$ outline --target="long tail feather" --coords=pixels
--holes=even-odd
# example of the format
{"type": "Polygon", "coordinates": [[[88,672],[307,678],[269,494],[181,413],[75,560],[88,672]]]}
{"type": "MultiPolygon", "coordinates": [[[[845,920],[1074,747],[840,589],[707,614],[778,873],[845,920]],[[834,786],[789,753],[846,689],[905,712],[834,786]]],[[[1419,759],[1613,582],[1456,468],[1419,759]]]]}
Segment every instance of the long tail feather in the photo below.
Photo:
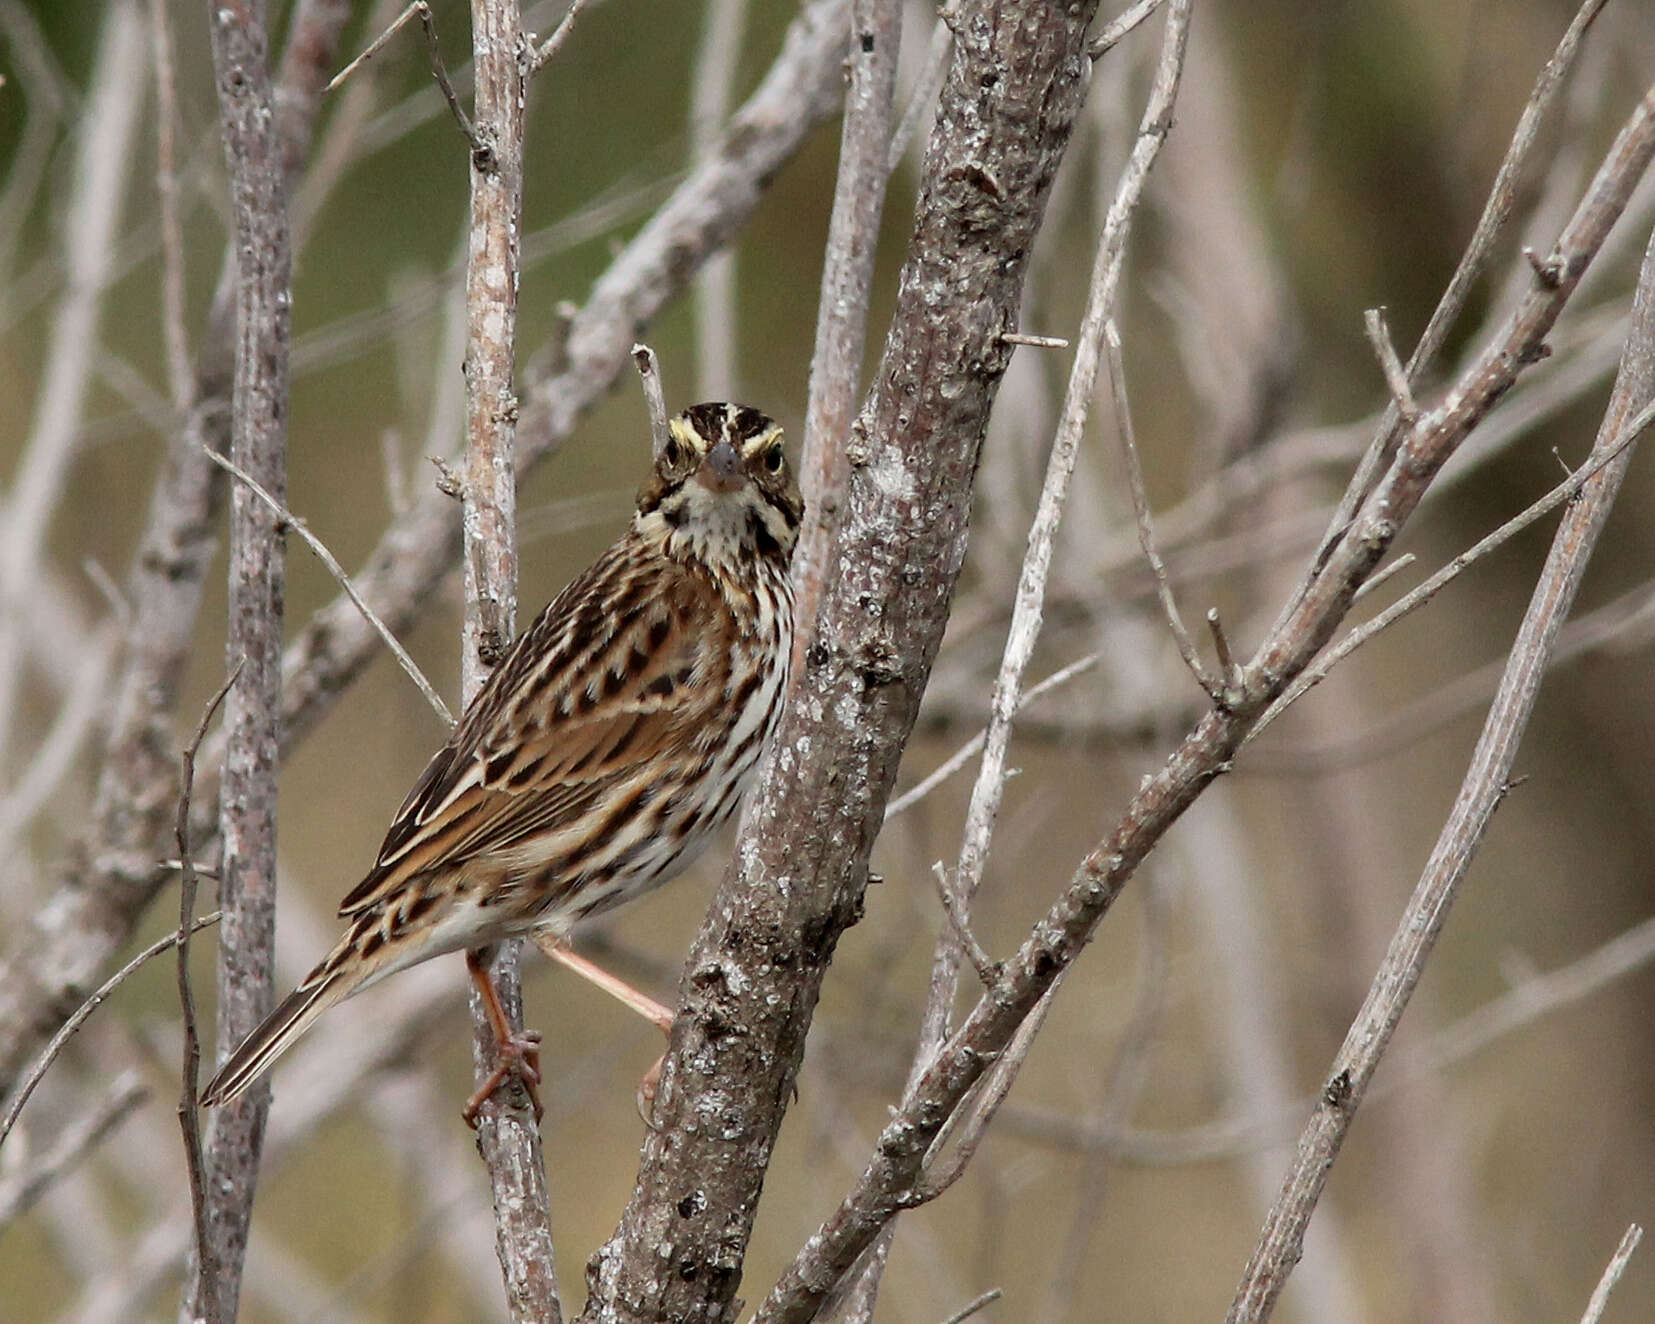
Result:
{"type": "Polygon", "coordinates": [[[336,968],[332,973],[318,973],[299,986],[238,1046],[203,1091],[200,1102],[206,1107],[219,1107],[232,1101],[253,1084],[309,1027],[327,1009],[341,1001],[361,985],[336,968]]]}

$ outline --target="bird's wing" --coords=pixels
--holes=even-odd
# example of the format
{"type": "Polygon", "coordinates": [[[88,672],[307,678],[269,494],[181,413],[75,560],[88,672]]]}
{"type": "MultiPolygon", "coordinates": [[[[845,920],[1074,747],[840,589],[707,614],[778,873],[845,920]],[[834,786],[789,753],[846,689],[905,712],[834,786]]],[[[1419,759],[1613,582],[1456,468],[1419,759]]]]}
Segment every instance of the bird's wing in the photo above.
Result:
{"type": "Polygon", "coordinates": [[[340,905],[341,916],[355,915],[385,902],[410,878],[497,851],[570,822],[597,806],[617,784],[676,744],[686,742],[726,694],[730,651],[715,586],[691,572],[651,565],[652,573],[639,574],[641,548],[624,539],[558,596],[515,644],[465,714],[449,744],[432,759],[392,823],[373,869],[340,905]]]}

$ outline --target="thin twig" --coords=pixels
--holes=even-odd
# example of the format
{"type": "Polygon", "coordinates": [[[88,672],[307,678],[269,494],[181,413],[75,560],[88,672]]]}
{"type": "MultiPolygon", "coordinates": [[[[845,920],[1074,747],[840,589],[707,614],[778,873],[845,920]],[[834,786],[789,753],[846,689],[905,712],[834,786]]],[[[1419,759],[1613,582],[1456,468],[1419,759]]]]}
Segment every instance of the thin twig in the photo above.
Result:
{"type": "MultiPolygon", "coordinates": [[[[1593,455],[1610,461],[1589,479],[1560,522],[1454,805],[1425,866],[1365,1000],[1329,1070],[1316,1110],[1301,1133],[1298,1149],[1232,1302],[1227,1324],[1253,1324],[1268,1319],[1294,1265],[1302,1258],[1303,1238],[1335,1158],[1442,929],[1449,910],[1492,817],[1510,787],[1511,770],[1553,648],[1633,453],[1623,442],[1633,418],[1651,405],[1655,385],[1655,246],[1653,239],[1644,259],[1633,304],[1633,325],[1593,455]]],[[[1655,96],[1651,88],[1634,119],[1643,139],[1631,158],[1647,165],[1655,96]]],[[[1529,298],[1540,302],[1564,289],[1562,264],[1557,287],[1540,282],[1529,298]]],[[[1598,234],[1607,229],[1607,216],[1594,216],[1598,234]]],[[[1624,151],[1633,132],[1629,127],[1618,142],[1624,151]]],[[[1415,442],[1428,425],[1424,421],[1413,433],[1415,442]]],[[[1386,499],[1383,483],[1374,497],[1386,499]]],[[[1577,232],[1573,220],[1564,236],[1577,232]]]]}
{"type": "Polygon", "coordinates": [[[197,754],[213,717],[242,672],[243,664],[239,660],[205,707],[193,736],[181,754],[181,777],[174,831],[180,870],[180,920],[174,935],[177,956],[176,979],[183,1024],[182,1082],[177,1112],[183,1140],[195,1238],[193,1262],[198,1278],[191,1294],[210,1322],[222,1319],[223,1312],[218,1290],[218,1258],[210,1233],[198,1104],[200,1046],[194,998],[189,975],[189,940],[194,928],[197,879],[190,839],[190,820],[197,754]]]}
{"type": "Polygon", "coordinates": [[[567,38],[575,21],[590,0],[572,0],[551,35],[534,51],[528,71],[531,76],[538,72],[558,54],[567,38]]]}
{"type": "MultiPolygon", "coordinates": [[[[1383,757],[1416,742],[1472,710],[1485,706],[1497,687],[1503,664],[1499,659],[1468,672],[1389,713],[1366,730],[1324,741],[1257,751],[1246,764],[1247,772],[1294,776],[1317,776],[1383,757]]],[[[1597,651],[1624,651],[1647,646],[1655,635],[1655,581],[1648,581],[1592,611],[1573,617],[1559,634],[1552,658],[1553,667],[1597,651]]]]}
{"type": "Polygon", "coordinates": [[[1386,629],[1431,600],[1456,577],[1559,506],[1578,498],[1589,481],[1631,447],[1655,420],[1655,401],[1640,410],[1611,444],[1595,452],[1591,458],[1527,508],[1491,532],[1392,605],[1351,631],[1302,673],[1279,699],[1266,711],[1242,743],[1249,744],[1303,695],[1326,679],[1336,665],[1386,629]]]}
{"type": "MultiPolygon", "coordinates": [[[[1515,205],[1519,183],[1540,128],[1565,81],[1586,32],[1606,0],[1584,0],[1536,82],[1506,150],[1471,240],[1406,365],[1405,376],[1410,384],[1417,383],[1434,360],[1488,262],[1515,205]]],[[[1387,410],[1331,522],[1325,540],[1329,544],[1342,533],[1394,454],[1399,440],[1399,415],[1394,408],[1387,410]]]]}
{"type": "Polygon", "coordinates": [[[1219,678],[1209,675],[1178,610],[1164,563],[1157,548],[1126,387],[1124,361],[1119,334],[1112,319],[1103,327],[1109,365],[1109,377],[1140,546],[1154,578],[1156,595],[1183,661],[1197,682],[1216,703],[1225,703],[1232,683],[1229,666],[1219,678]]]}
{"type": "Polygon", "coordinates": [[[55,1138],[47,1151],[17,1172],[0,1179],[0,1230],[30,1207],[43,1193],[93,1152],[131,1112],[148,1099],[150,1092],[137,1071],[126,1071],[117,1077],[102,1097],[84,1114],[70,1121],[55,1138]]]}
{"type": "MultiPolygon", "coordinates": [[[[981,883],[1006,779],[1006,759],[1022,681],[1040,633],[1048,574],[1105,342],[1119,343],[1110,333],[1126,243],[1151,170],[1167,134],[1183,66],[1191,6],[1188,0],[1173,0],[1156,72],[1140,121],[1138,135],[1107,212],[1093,264],[1089,292],[1057,430],[1022,563],[1011,622],[993,692],[981,763],[971,796],[952,885],[961,914],[969,918],[971,901],[981,883]]],[[[952,942],[939,942],[910,1081],[910,1093],[950,1032],[949,1022],[957,987],[958,949],[952,942]]]]}
{"type": "Polygon", "coordinates": [[[991,1304],[999,1300],[1004,1294],[1002,1288],[996,1287],[986,1291],[941,1321],[941,1324],[961,1324],[991,1304]]]}
{"type": "Polygon", "coordinates": [[[1095,37],[1088,49],[1089,56],[1095,60],[1103,56],[1126,36],[1150,17],[1164,0],[1137,0],[1137,2],[1111,20],[1095,37]]]}
{"type": "MultiPolygon", "coordinates": [[[[179,939],[174,931],[144,949],[110,976],[70,1014],[21,1077],[0,1123],[0,1146],[4,1145],[29,1098],[68,1042],[96,1009],[128,978],[149,961],[173,948],[179,939]]],[[[192,934],[219,922],[221,914],[216,911],[202,917],[192,925],[192,934]]]]}
{"type": "Polygon", "coordinates": [[[638,343],[633,346],[631,353],[640,378],[648,415],[652,445],[652,460],[658,463],[669,439],[669,426],[663,386],[657,358],[652,348],[646,344],[638,343]]]}
{"type": "Polygon", "coordinates": [[[958,942],[984,985],[991,986],[998,974],[998,965],[986,953],[970,928],[968,916],[962,912],[958,898],[950,885],[946,867],[939,861],[933,865],[932,874],[938,896],[958,942]]]}
{"type": "Polygon", "coordinates": [[[964,1175],[989,1127],[1000,1110],[1045,1021],[1063,980],[1054,980],[977,1087],[974,1098],[956,1110],[935,1138],[918,1182],[905,1197],[904,1204],[917,1205],[938,1199],[964,1175]],[[950,1151],[944,1148],[957,1132],[958,1138],[950,1151]]]}
{"type": "MultiPolygon", "coordinates": [[[[980,731],[910,789],[888,802],[885,813],[886,821],[916,804],[944,781],[962,769],[982,748],[986,734],[986,728],[980,731]]],[[[1094,667],[1100,659],[1101,654],[1091,653],[1058,670],[1024,692],[1019,703],[1019,711],[1041,696],[1094,667]]]]}
{"type": "Polygon", "coordinates": [[[442,59],[434,18],[426,0],[413,0],[390,25],[360,54],[352,60],[331,79],[323,91],[331,93],[361,65],[378,53],[411,18],[418,16],[424,31],[426,52],[431,72],[457,125],[474,150],[483,150],[475,127],[463,108],[442,59]]]}
{"type": "Polygon", "coordinates": [[[230,458],[203,446],[208,457],[249,489],[270,508],[284,527],[296,533],[323,563],[340,587],[366,619],[445,725],[451,729],[456,721],[448,707],[404,647],[363,598],[338,560],[306,524],[230,458]]]}
{"type": "Polygon", "coordinates": [[[1041,336],[1018,332],[1002,333],[1000,338],[1003,343],[1045,349],[1067,349],[1070,344],[1069,340],[1061,337],[1041,336]]]}
{"type": "Polygon", "coordinates": [[[1380,365],[1394,406],[1403,425],[1411,428],[1417,420],[1419,413],[1408,377],[1398,356],[1382,308],[1371,308],[1364,313],[1364,329],[1380,365]]]}
{"type": "Polygon", "coordinates": [[[1608,1305],[1609,1297],[1618,1283],[1632,1255],[1641,1241],[1644,1229],[1636,1223],[1630,1225],[1606,1267],[1582,1317],[1581,1324],[1599,1324],[1608,1305]]]}
{"type": "Polygon", "coordinates": [[[1353,598],[1353,602],[1359,602],[1391,579],[1395,575],[1414,564],[1418,558],[1414,552],[1406,553],[1383,566],[1358,588],[1353,598]]]}

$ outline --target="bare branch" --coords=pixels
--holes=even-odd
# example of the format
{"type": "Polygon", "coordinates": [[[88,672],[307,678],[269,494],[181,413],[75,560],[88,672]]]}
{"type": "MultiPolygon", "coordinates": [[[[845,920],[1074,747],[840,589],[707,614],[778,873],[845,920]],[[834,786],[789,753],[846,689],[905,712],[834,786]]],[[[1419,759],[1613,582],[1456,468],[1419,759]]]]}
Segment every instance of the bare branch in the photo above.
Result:
{"type": "MultiPolygon", "coordinates": [[[[1385,610],[1354,629],[1303,672],[1259,720],[1243,743],[1251,742],[1292,704],[1327,677],[1334,667],[1381,632],[1433,599],[1452,580],[1559,506],[1579,498],[1592,478],[1631,448],[1655,420],[1655,401],[1639,410],[1628,422],[1622,434],[1594,451],[1593,456],[1541,498],[1483,538],[1385,610]]],[[[1376,574],[1364,587],[1371,586],[1380,577],[1376,574]]]]}
{"type": "Polygon", "coordinates": [[[333,92],[361,65],[378,53],[411,18],[418,17],[424,32],[427,57],[431,72],[457,125],[474,150],[481,150],[481,142],[475,127],[463,108],[442,59],[433,16],[426,0],[411,0],[392,23],[366,48],[326,84],[325,92],[333,92]]]}
{"type": "MultiPolygon", "coordinates": [[[[470,160],[471,199],[466,286],[466,464],[463,497],[465,600],[461,669],[464,701],[473,702],[516,633],[516,346],[524,158],[524,109],[530,50],[520,28],[518,0],[472,0],[475,132],[470,160]]],[[[550,1224],[550,1200],[541,1141],[529,1095],[515,1075],[510,1087],[493,1090],[475,1116],[478,1149],[488,1170],[508,1316],[518,1324],[561,1324],[550,1224]]],[[[519,940],[466,954],[487,968],[512,1033],[523,1030],[519,940]]],[[[502,1049],[476,986],[471,991],[473,1063],[479,1085],[491,1077],[502,1049]]]]}
{"type": "MultiPolygon", "coordinates": [[[[837,176],[822,277],[800,465],[801,491],[814,515],[802,530],[792,567],[797,620],[809,620],[823,591],[833,563],[833,546],[850,465],[851,427],[857,405],[877,244],[888,176],[887,159],[892,140],[893,98],[901,28],[901,5],[894,0],[855,0],[851,6],[850,84],[847,90],[837,176]]],[[[805,642],[805,631],[795,631],[793,673],[799,673],[805,642]]]]}
{"type": "Polygon", "coordinates": [[[1533,289],[1436,410],[1421,418],[1405,454],[1374,490],[1361,517],[1319,558],[1305,590],[1292,602],[1242,674],[1240,701],[1233,709],[1209,711],[1158,772],[1143,779],[1116,829],[1082,862],[1073,879],[929,1067],[913,1096],[894,1112],[860,1180],[803,1250],[759,1314],[765,1320],[806,1319],[823,1281],[833,1281],[904,1204],[936,1131],[975,1084],[1057,976],[1074,960],[1145,855],[1214,778],[1225,772],[1248,728],[1323,646],[1348,609],[1353,592],[1379,562],[1437,472],[1473,426],[1506,391],[1552,326],[1655,153],[1655,90],[1649,91],[1625,126],[1556,247],[1558,285],[1533,289]]]}
{"type": "MultiPolygon", "coordinates": [[[[175,772],[163,751],[181,672],[193,653],[191,634],[214,541],[214,468],[200,452],[201,429],[221,426],[226,370],[219,354],[234,341],[215,320],[202,342],[202,407],[170,453],[134,563],[128,596],[133,605],[132,653],[111,691],[112,729],[89,828],[72,855],[93,863],[29,917],[0,968],[0,1086],[10,1085],[75,1002],[74,990],[95,980],[169,876],[154,863],[164,848],[175,772]]],[[[717,153],[691,174],[615,260],[569,325],[567,352],[550,372],[533,382],[516,432],[519,468],[549,455],[623,369],[638,328],[681,292],[700,262],[749,217],[781,164],[837,105],[847,0],[813,0],[793,24],[769,73],[735,116],[717,153]]],[[[354,580],[362,596],[393,631],[404,629],[460,554],[459,523],[448,498],[428,492],[406,516],[394,521],[354,580]]],[[[311,618],[289,649],[283,690],[286,722],[283,751],[289,752],[375,656],[380,640],[353,603],[342,595],[311,618]]],[[[202,757],[203,784],[222,749],[210,739],[202,757]]]]}
{"type": "MultiPolygon", "coordinates": [[[[963,1176],[989,1127],[1003,1104],[1040,1031],[1062,981],[1054,981],[978,1086],[970,1102],[955,1111],[934,1141],[919,1183],[905,1196],[904,1205],[911,1208],[938,1198],[963,1176]],[[944,1153],[944,1147],[957,1131],[959,1137],[952,1151],[944,1153]]],[[[988,966],[983,983],[992,986],[997,969],[988,966]]]]}
{"type": "Polygon", "coordinates": [[[322,541],[311,532],[305,522],[293,514],[256,480],[232,460],[209,449],[203,448],[209,459],[247,486],[273,513],[283,529],[297,533],[323,563],[344,592],[356,606],[445,725],[452,728],[456,720],[433,686],[396,637],[365,601],[340,564],[322,541]]]}
{"type": "Polygon", "coordinates": [[[1088,54],[1095,60],[1100,58],[1151,16],[1164,0],[1138,0],[1114,18],[1099,32],[1088,49],[1088,54]]]}
{"type": "MultiPolygon", "coordinates": [[[[1540,128],[1565,83],[1586,32],[1602,8],[1606,0],[1584,0],[1541,73],[1521,115],[1468,246],[1409,359],[1404,376],[1411,385],[1418,382],[1434,360],[1488,262],[1515,205],[1519,183],[1540,128]]],[[[1392,408],[1386,414],[1330,525],[1329,540],[1340,535],[1391,459],[1401,438],[1397,427],[1402,417],[1392,408]]]]}
{"type": "Polygon", "coordinates": [[[0,1179],[0,1230],[24,1212],[51,1186],[72,1171],[100,1145],[130,1113],[148,1099],[149,1091],[138,1072],[128,1071],[119,1075],[88,1111],[66,1124],[45,1153],[19,1170],[0,1179]]]}
{"type": "MultiPolygon", "coordinates": [[[[1091,5],[1042,7],[998,28],[970,6],[958,17],[953,64],[926,155],[927,169],[891,331],[849,451],[850,474],[837,532],[841,573],[824,587],[819,609],[801,610],[798,628],[810,636],[775,738],[747,804],[734,863],[684,971],[678,1017],[656,1100],[657,1130],[647,1138],[638,1188],[619,1229],[592,1263],[588,1319],[620,1302],[633,1315],[719,1315],[731,1300],[769,1154],[799,1062],[817,990],[837,937],[859,907],[867,857],[935,649],[963,548],[964,516],[988,409],[1011,351],[998,337],[1014,325],[1029,250],[1086,82],[1085,33],[1091,5]],[[729,1118],[736,1127],[703,1124],[707,1117],[729,1118]],[[669,1240],[675,1256],[663,1262],[657,1250],[669,1240]],[[1042,89],[1031,103],[1018,89],[1042,89]]],[[[854,1262],[867,1241],[809,1281],[811,1306],[854,1262]]]]}
{"type": "Polygon", "coordinates": [[[194,1230],[193,1260],[197,1280],[186,1289],[210,1322],[223,1319],[219,1289],[219,1264],[209,1222],[209,1204],[205,1186],[205,1168],[198,1112],[200,1046],[195,1005],[189,974],[189,940],[196,924],[195,908],[198,882],[190,841],[191,802],[198,751],[213,717],[242,672],[243,664],[238,662],[205,707],[193,737],[182,753],[180,789],[174,827],[180,867],[180,920],[175,934],[177,986],[183,1025],[182,1084],[177,1110],[183,1140],[194,1230]]]}
{"type": "Polygon", "coordinates": [[[1599,1324],[1607,1308],[1609,1298],[1620,1279],[1632,1255],[1641,1241],[1644,1232],[1640,1225],[1634,1223],[1629,1225],[1616,1251],[1610,1260],[1590,1299],[1580,1324],[1599,1324]]]}
{"type": "MultiPolygon", "coordinates": [[[[18,1085],[10,1096],[5,1114],[0,1119],[0,1146],[4,1145],[30,1096],[68,1042],[96,1009],[128,978],[149,961],[173,948],[179,939],[175,931],[148,946],[110,976],[69,1015],[38,1056],[20,1076],[18,1085]]],[[[216,911],[197,920],[191,928],[192,933],[219,922],[221,915],[216,911]]]]}
{"type": "MultiPolygon", "coordinates": [[[[1157,548],[1126,388],[1124,362],[1118,332],[1112,319],[1105,323],[1104,332],[1110,369],[1109,377],[1140,545],[1154,578],[1157,597],[1181,657],[1199,685],[1217,703],[1229,702],[1226,695],[1232,684],[1233,664],[1226,665],[1221,658],[1222,675],[1216,678],[1209,676],[1177,607],[1171,588],[1166,568],[1157,548]]],[[[1215,644],[1221,636],[1215,633],[1215,644]]]]}
{"type": "MultiPolygon", "coordinates": [[[[1421,974],[1488,823],[1508,789],[1511,769],[1553,647],[1633,452],[1626,447],[1590,480],[1561,522],[1452,813],[1443,828],[1364,1003],[1330,1069],[1316,1110],[1301,1135],[1299,1149],[1239,1286],[1228,1319],[1233,1324],[1267,1319],[1302,1249],[1303,1236],[1330,1169],[1373,1074],[1421,974]]],[[[1650,243],[1634,302],[1633,327],[1594,453],[1614,449],[1631,418],[1655,398],[1655,244],[1650,243]]],[[[1655,92],[1646,96],[1634,123],[1654,137],[1655,92]]]]}
{"type": "Polygon", "coordinates": [[[157,97],[156,133],[157,137],[156,184],[161,214],[162,278],[162,325],[167,354],[168,377],[173,407],[182,418],[194,403],[194,377],[191,366],[185,318],[185,280],[176,145],[178,113],[172,42],[165,0],[150,0],[150,24],[157,97]]]}
{"type": "MultiPolygon", "coordinates": [[[[703,160],[714,147],[727,119],[747,21],[749,0],[711,0],[705,5],[701,39],[692,67],[689,116],[690,157],[695,163],[703,160]]],[[[692,294],[696,363],[695,378],[697,398],[735,400],[741,397],[736,359],[738,322],[735,252],[727,247],[710,258],[699,275],[692,294]]]]}
{"type": "Polygon", "coordinates": [[[640,343],[633,346],[631,353],[639,375],[645,400],[652,442],[652,461],[658,462],[669,440],[669,426],[663,386],[657,357],[650,346],[640,343]]]}
{"type": "MultiPolygon", "coordinates": [[[[981,883],[1007,777],[1006,760],[1022,680],[1040,633],[1048,573],[1101,357],[1106,343],[1116,352],[1111,362],[1117,405],[1125,405],[1113,314],[1127,238],[1150,172],[1170,125],[1187,40],[1190,6],[1187,0],[1176,0],[1169,15],[1155,78],[1140,121],[1139,133],[1108,210],[1094,260],[1089,291],[1057,431],[1022,564],[1007,640],[995,682],[982,759],[966,815],[956,871],[948,882],[954,899],[948,911],[956,927],[969,931],[970,905],[981,883]]],[[[904,1098],[911,1099],[949,1034],[962,948],[950,929],[938,943],[918,1042],[904,1098]]],[[[1005,1075],[1003,1085],[989,1087],[990,1098],[1009,1089],[1012,1075],[1005,1075]]],[[[1129,436],[1129,415],[1121,414],[1122,436],[1129,436]]],[[[954,1175],[958,1176],[973,1151],[967,1148],[954,1175]]],[[[942,1187],[928,1181],[928,1198],[942,1187]]],[[[1140,474],[1135,498],[1143,497],[1140,474]]]]}
{"type": "MultiPolygon", "coordinates": [[[[217,790],[223,855],[219,884],[221,927],[218,968],[217,1041],[220,1056],[253,1031],[272,1007],[277,815],[285,549],[277,517],[244,486],[231,492],[226,668],[241,668],[225,705],[223,773],[217,790]]],[[[287,212],[289,185],[279,136],[263,0],[212,6],[210,26],[221,135],[229,178],[234,254],[234,361],[229,448],[235,462],[279,500],[284,495],[292,284],[287,212]]],[[[265,1083],[216,1114],[205,1145],[206,1255],[186,1276],[182,1322],[216,1310],[223,1319],[235,1319],[269,1097],[265,1083]]]]}
{"type": "Polygon", "coordinates": [[[107,7],[95,60],[91,97],[76,148],[68,210],[64,223],[67,290],[52,324],[44,363],[39,373],[33,426],[5,500],[4,519],[0,523],[0,757],[4,756],[17,710],[25,639],[31,627],[27,606],[29,586],[39,577],[42,545],[65,484],[93,371],[111,252],[121,223],[145,83],[143,19],[135,0],[122,0],[107,7]]]}

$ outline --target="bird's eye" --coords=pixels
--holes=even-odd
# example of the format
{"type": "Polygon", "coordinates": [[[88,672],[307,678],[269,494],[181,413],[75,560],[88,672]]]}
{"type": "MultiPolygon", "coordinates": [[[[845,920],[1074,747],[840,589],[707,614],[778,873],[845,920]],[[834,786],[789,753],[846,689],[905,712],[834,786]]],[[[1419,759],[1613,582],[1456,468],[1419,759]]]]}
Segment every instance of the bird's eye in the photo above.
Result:
{"type": "Polygon", "coordinates": [[[662,455],[668,467],[676,467],[681,458],[681,449],[679,443],[675,437],[669,435],[663,446],[662,455]]]}
{"type": "Polygon", "coordinates": [[[781,470],[784,458],[783,449],[779,444],[770,448],[764,455],[764,464],[770,472],[775,473],[781,470]]]}

